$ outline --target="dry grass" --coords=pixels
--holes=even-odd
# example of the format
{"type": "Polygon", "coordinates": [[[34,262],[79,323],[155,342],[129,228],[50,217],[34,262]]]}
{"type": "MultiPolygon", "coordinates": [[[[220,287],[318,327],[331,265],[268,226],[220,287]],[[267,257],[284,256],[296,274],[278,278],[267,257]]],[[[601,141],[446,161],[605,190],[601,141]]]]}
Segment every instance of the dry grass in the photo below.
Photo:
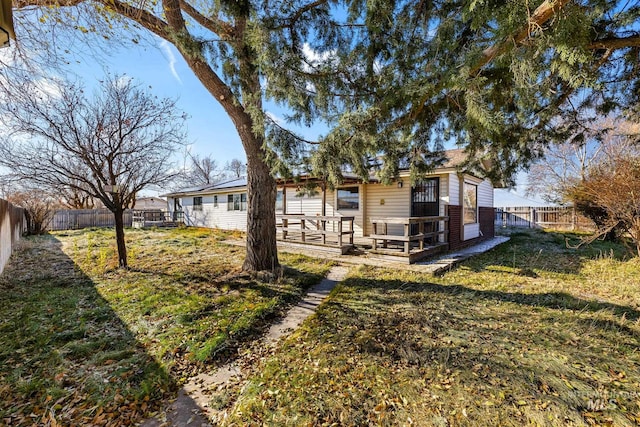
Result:
{"type": "Polygon", "coordinates": [[[623,248],[603,243],[577,251],[566,247],[565,238],[576,239],[576,235],[536,232],[513,233],[512,241],[438,278],[381,269],[360,268],[336,289],[327,303],[271,357],[256,369],[235,405],[229,411],[228,425],[417,425],[422,426],[635,425],[640,424],[640,260],[622,258],[623,248]]]}
{"type": "Polygon", "coordinates": [[[185,378],[200,371],[207,365],[223,363],[258,335],[312,284],[320,280],[329,268],[328,263],[299,256],[283,256],[281,260],[287,267],[283,277],[255,278],[239,273],[244,249],[220,244],[229,234],[211,230],[189,228],[170,230],[128,230],[127,235],[131,271],[117,270],[114,233],[105,229],[73,231],[25,239],[0,279],[0,425],[133,425],[157,409],[185,378]]]}

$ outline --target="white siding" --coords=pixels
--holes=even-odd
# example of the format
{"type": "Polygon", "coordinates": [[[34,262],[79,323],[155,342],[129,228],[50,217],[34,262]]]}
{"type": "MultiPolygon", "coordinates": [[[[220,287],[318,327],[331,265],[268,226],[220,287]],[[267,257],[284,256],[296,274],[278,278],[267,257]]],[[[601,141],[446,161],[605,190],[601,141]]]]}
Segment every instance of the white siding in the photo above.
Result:
{"type": "Polygon", "coordinates": [[[493,195],[493,188],[491,184],[488,180],[483,180],[478,186],[478,207],[493,207],[494,202],[493,195]]]}
{"type": "Polygon", "coordinates": [[[193,209],[193,197],[182,197],[182,203],[185,221],[187,225],[230,230],[246,230],[247,216],[246,210],[242,211],[229,211],[227,205],[227,198],[228,194],[239,194],[243,192],[217,193],[218,201],[217,208],[214,204],[214,195],[203,195],[202,210],[198,211],[193,209]]]}
{"type": "Polygon", "coordinates": [[[287,188],[286,199],[287,206],[286,207],[286,214],[320,215],[322,211],[322,193],[320,189],[318,189],[318,194],[311,196],[297,196],[297,190],[294,188],[287,188]]]}
{"type": "Polygon", "coordinates": [[[479,237],[480,229],[479,230],[479,225],[480,224],[477,223],[473,224],[468,224],[464,225],[464,240],[467,240],[479,237]]]}
{"type": "MultiPolygon", "coordinates": [[[[366,195],[366,213],[368,218],[379,217],[406,217],[410,216],[411,210],[411,187],[405,182],[402,188],[398,188],[396,181],[390,185],[386,185],[377,183],[373,184],[367,184],[366,195]]],[[[403,230],[402,225],[393,226],[389,225],[388,234],[402,234],[403,230]]],[[[372,234],[372,225],[369,219],[366,223],[366,235],[372,234]]]]}
{"type": "Polygon", "coordinates": [[[460,193],[460,181],[456,173],[449,173],[449,180],[448,195],[449,197],[448,204],[456,206],[457,205],[461,205],[460,196],[459,191],[460,193]]]}

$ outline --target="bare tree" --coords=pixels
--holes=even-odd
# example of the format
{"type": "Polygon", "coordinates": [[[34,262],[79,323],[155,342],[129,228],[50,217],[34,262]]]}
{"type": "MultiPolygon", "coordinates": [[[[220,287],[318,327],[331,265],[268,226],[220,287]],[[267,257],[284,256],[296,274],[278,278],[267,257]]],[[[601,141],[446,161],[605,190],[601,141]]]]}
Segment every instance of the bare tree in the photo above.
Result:
{"type": "Polygon", "coordinates": [[[225,164],[225,169],[231,173],[234,178],[239,178],[246,175],[247,169],[246,163],[245,163],[238,159],[233,159],[225,164]]]}
{"type": "Polygon", "coordinates": [[[73,185],[57,188],[56,191],[60,198],[61,203],[65,206],[71,209],[94,209],[99,207],[103,207],[102,203],[98,200],[90,195],[88,191],[85,190],[83,184],[77,180],[74,180],[73,185]]]}
{"type": "Polygon", "coordinates": [[[638,198],[640,194],[640,152],[633,155],[617,153],[605,158],[590,170],[582,181],[571,188],[570,193],[576,202],[576,206],[584,213],[588,215],[599,214],[599,219],[597,232],[585,241],[588,243],[600,237],[609,235],[613,232],[627,233],[631,239],[633,252],[640,257],[640,204],[638,198]]]}
{"type": "Polygon", "coordinates": [[[100,201],[114,214],[119,262],[120,267],[127,268],[127,257],[124,236],[123,212],[127,206],[131,206],[137,193],[147,186],[161,184],[169,180],[170,158],[185,138],[182,125],[185,117],[176,110],[175,100],[158,99],[142,89],[127,77],[109,76],[103,80],[94,96],[88,97],[81,86],[65,82],[57,82],[55,89],[46,91],[31,81],[16,82],[4,89],[10,90],[4,104],[0,105],[2,120],[10,132],[0,139],[0,164],[9,168],[13,176],[50,188],[70,188],[87,194],[100,201]]]}
{"type": "Polygon", "coordinates": [[[217,162],[211,155],[205,156],[201,156],[187,152],[187,156],[189,160],[189,166],[185,168],[184,179],[189,185],[212,184],[222,181],[225,177],[225,172],[221,170],[217,162]]]}
{"type": "Polygon", "coordinates": [[[550,203],[561,204],[574,203],[572,190],[575,186],[584,181],[590,169],[608,157],[617,157],[624,153],[629,153],[633,151],[633,135],[639,135],[638,125],[630,121],[621,119],[614,119],[609,117],[596,122],[588,133],[589,137],[585,140],[580,138],[574,138],[560,144],[552,144],[544,151],[544,155],[528,169],[526,195],[536,195],[550,203]]]}
{"type": "Polygon", "coordinates": [[[42,189],[34,188],[22,188],[6,195],[6,200],[25,209],[27,222],[27,230],[29,234],[43,234],[47,229],[55,212],[60,206],[56,198],[46,191],[42,189]]]}

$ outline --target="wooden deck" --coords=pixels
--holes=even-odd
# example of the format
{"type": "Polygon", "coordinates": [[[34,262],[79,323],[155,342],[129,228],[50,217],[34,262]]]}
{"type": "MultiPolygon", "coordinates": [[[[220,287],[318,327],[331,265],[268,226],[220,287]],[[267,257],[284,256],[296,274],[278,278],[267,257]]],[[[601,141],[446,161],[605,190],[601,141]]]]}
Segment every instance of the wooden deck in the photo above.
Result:
{"type": "Polygon", "coordinates": [[[132,228],[164,227],[167,228],[183,225],[182,212],[173,212],[175,213],[159,210],[134,210],[132,218],[132,228]]]}
{"type": "Polygon", "coordinates": [[[423,259],[448,250],[448,217],[444,216],[433,217],[379,218],[372,218],[373,232],[370,236],[354,237],[354,217],[328,216],[308,216],[301,214],[277,215],[277,240],[300,246],[312,246],[323,251],[345,254],[354,251],[366,252],[367,256],[395,262],[412,264],[423,259]],[[402,234],[390,234],[394,226],[402,225],[402,234]]]}
{"type": "Polygon", "coordinates": [[[337,250],[342,254],[346,254],[354,248],[354,217],[332,216],[309,216],[294,214],[282,214],[276,216],[277,238],[284,241],[324,247],[328,250],[337,250]]]}

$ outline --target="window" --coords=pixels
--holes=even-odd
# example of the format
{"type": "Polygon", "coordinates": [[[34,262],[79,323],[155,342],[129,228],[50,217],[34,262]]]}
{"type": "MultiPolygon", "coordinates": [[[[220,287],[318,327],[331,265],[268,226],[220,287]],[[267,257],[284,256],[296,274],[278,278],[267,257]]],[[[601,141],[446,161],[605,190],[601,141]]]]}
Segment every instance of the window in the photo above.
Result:
{"type": "Polygon", "coordinates": [[[477,185],[465,182],[464,187],[463,193],[464,203],[463,207],[464,209],[464,224],[470,224],[477,223],[477,185]]]}
{"type": "Polygon", "coordinates": [[[240,194],[229,194],[227,198],[227,211],[247,211],[247,193],[242,193],[240,194]]]}
{"type": "Polygon", "coordinates": [[[439,178],[432,178],[430,179],[426,179],[419,182],[413,187],[412,195],[414,203],[434,203],[438,202],[439,178]]]}
{"type": "Polygon", "coordinates": [[[350,187],[346,188],[338,189],[337,198],[337,207],[340,211],[342,209],[353,210],[359,210],[359,187],[350,187]]]}
{"type": "Polygon", "coordinates": [[[282,211],[283,209],[283,192],[282,190],[278,190],[276,195],[275,210],[278,211],[282,211]]]}
{"type": "Polygon", "coordinates": [[[203,204],[203,198],[200,196],[196,197],[193,197],[193,210],[196,211],[202,211],[203,209],[202,202],[203,204]]]}
{"type": "Polygon", "coordinates": [[[213,203],[214,207],[218,207],[218,196],[216,195],[214,195],[213,199],[213,203]]]}

